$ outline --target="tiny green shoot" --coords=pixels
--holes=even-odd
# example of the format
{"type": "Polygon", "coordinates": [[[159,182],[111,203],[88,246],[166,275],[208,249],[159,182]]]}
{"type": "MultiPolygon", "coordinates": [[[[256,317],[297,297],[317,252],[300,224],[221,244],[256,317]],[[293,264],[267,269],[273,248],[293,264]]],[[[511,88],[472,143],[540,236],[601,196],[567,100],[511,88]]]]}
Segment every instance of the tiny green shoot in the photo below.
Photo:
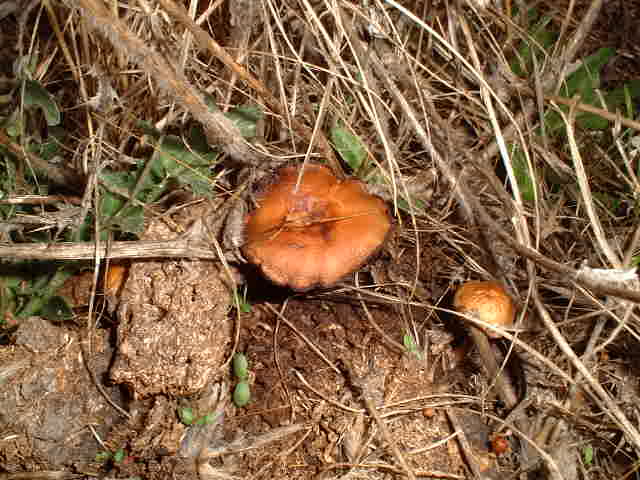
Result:
{"type": "Polygon", "coordinates": [[[403,344],[406,349],[410,354],[414,354],[417,357],[421,359],[422,357],[422,353],[419,349],[419,347],[414,338],[411,334],[408,333],[403,336],[403,344]]]}
{"type": "Polygon", "coordinates": [[[186,425],[192,425],[194,422],[194,414],[192,408],[188,407],[182,407],[177,409],[178,416],[181,422],[186,425]]]}
{"type": "Polygon", "coordinates": [[[114,453],[113,458],[113,462],[117,464],[122,463],[126,456],[125,452],[123,448],[120,448],[114,453]]]}
{"type": "Polygon", "coordinates": [[[591,466],[593,462],[594,458],[594,450],[592,446],[590,445],[586,445],[583,449],[583,459],[586,466],[591,466]]]}
{"type": "Polygon", "coordinates": [[[233,401],[236,406],[240,408],[246,406],[249,402],[251,397],[249,385],[246,381],[240,381],[236,386],[233,393],[233,401]]]}
{"type": "Polygon", "coordinates": [[[247,380],[248,376],[248,361],[245,355],[241,353],[235,353],[233,360],[233,370],[234,374],[237,379],[242,381],[247,380]]]}

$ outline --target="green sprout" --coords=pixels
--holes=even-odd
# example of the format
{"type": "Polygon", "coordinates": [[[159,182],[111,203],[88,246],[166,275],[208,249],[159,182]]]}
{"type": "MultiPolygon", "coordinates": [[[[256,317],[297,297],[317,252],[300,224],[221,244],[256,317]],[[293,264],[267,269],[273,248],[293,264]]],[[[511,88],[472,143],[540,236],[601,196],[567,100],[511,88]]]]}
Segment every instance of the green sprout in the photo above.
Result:
{"type": "Polygon", "coordinates": [[[412,334],[407,333],[403,337],[403,344],[406,349],[410,354],[414,354],[417,358],[422,359],[422,353],[419,348],[419,346],[416,342],[412,334]]]}
{"type": "Polygon", "coordinates": [[[236,385],[233,394],[233,400],[235,405],[240,408],[244,407],[249,403],[251,395],[248,380],[249,374],[248,365],[248,361],[245,355],[241,353],[235,353],[232,366],[234,375],[239,381],[236,385]]]}
{"type": "Polygon", "coordinates": [[[241,408],[245,406],[249,403],[251,395],[249,385],[246,381],[240,381],[236,386],[234,390],[233,397],[234,404],[238,407],[241,408]]]}
{"type": "Polygon", "coordinates": [[[248,379],[248,361],[245,355],[241,353],[235,353],[233,360],[233,370],[234,374],[238,379],[242,381],[248,379]]]}

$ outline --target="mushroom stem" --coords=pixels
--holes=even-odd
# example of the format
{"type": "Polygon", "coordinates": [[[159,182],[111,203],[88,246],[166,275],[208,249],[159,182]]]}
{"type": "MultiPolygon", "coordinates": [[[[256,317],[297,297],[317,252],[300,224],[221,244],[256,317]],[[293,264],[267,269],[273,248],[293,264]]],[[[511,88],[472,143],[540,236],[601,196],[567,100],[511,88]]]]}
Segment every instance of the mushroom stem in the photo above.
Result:
{"type": "Polygon", "coordinates": [[[471,335],[480,355],[480,356],[489,376],[493,379],[498,395],[509,410],[514,409],[518,402],[516,393],[512,384],[508,379],[504,372],[501,372],[493,350],[485,333],[476,327],[472,327],[470,330],[471,335]]]}

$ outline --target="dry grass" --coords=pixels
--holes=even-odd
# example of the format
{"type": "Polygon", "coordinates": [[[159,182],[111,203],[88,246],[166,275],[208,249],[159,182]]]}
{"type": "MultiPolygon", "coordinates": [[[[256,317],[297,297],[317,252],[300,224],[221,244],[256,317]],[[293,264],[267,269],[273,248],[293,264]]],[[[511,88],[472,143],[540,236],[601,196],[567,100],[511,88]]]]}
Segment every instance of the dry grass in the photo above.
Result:
{"type": "MultiPolygon", "coordinates": [[[[42,0],[15,17],[16,58],[38,58],[32,77],[54,93],[64,112],[63,128],[69,133],[60,163],[47,162],[25,149],[25,144],[0,132],[0,144],[17,156],[21,173],[32,169],[50,180],[52,189],[74,198],[82,209],[64,228],[77,229],[104,194],[101,170],[127,171],[133,163],[154,154],[139,123],[143,120],[163,133],[182,133],[193,119],[203,125],[208,143],[222,152],[209,182],[224,215],[251,198],[249,186],[285,162],[326,161],[340,176],[351,173],[329,145],[328,133],[338,120],[365,142],[368,156],[356,174],[393,205],[398,230],[387,251],[389,271],[394,263],[414,266],[400,275],[372,275],[377,285],[354,287],[364,309],[377,302],[394,305],[408,330],[418,339],[424,320],[415,316],[416,307],[429,316],[446,310],[446,293],[463,279],[499,279],[509,286],[522,311],[516,334],[504,333],[524,362],[529,395],[504,426],[522,437],[523,455],[513,465],[525,469],[544,464],[551,478],[631,478],[640,458],[638,354],[640,336],[638,280],[633,270],[640,245],[636,197],[640,187],[628,130],[640,130],[637,118],[559,96],[562,85],[580,61],[597,49],[602,1],[543,4],[560,39],[550,51],[537,50],[526,77],[513,74],[511,64],[523,43],[534,45],[536,41],[512,1],[502,10],[478,7],[477,2],[404,2],[371,0],[370,5],[325,0],[212,2],[163,0],[120,3],[90,0],[64,3],[42,0]],[[259,104],[266,114],[257,124],[258,135],[249,143],[223,112],[247,103],[259,104]],[[577,113],[594,110],[611,123],[596,136],[575,123],[577,113]],[[559,111],[566,136],[547,131],[546,111],[559,111]],[[606,201],[626,199],[630,206],[622,215],[606,201]],[[599,452],[592,464],[584,463],[585,446],[599,452]],[[219,108],[214,112],[207,107],[202,92],[210,94],[219,108]]],[[[120,241],[47,245],[0,243],[0,256],[8,258],[92,259],[96,278],[104,258],[193,256],[219,258],[208,242],[193,242],[188,234],[170,242],[120,241]]],[[[368,400],[365,406],[392,447],[397,472],[416,477],[393,436],[368,400]]],[[[146,216],[163,216],[171,202],[144,205],[146,216]]],[[[2,202],[29,193],[17,186],[2,202]]],[[[126,189],[118,192],[135,205],[135,196],[126,189]]],[[[387,343],[397,350],[401,339],[388,338],[387,343]]],[[[98,234],[103,228],[97,215],[93,228],[98,234]]],[[[221,236],[223,214],[215,223],[221,236]]]]}

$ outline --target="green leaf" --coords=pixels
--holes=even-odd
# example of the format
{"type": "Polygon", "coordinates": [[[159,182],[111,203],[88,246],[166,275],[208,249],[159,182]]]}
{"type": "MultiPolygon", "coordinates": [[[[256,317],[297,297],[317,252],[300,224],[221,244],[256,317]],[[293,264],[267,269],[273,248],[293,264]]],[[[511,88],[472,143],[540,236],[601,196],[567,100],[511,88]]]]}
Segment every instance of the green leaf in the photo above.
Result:
{"type": "Polygon", "coordinates": [[[237,107],[226,114],[226,117],[230,119],[240,131],[241,135],[245,138],[252,138],[256,136],[257,128],[257,122],[264,116],[262,111],[257,105],[243,105],[237,107]]]}
{"type": "MultiPolygon", "coordinates": [[[[20,310],[16,316],[20,318],[26,318],[43,312],[45,307],[55,295],[58,290],[77,270],[77,266],[68,263],[66,267],[57,268],[52,276],[44,274],[34,278],[29,297],[27,302],[20,310]]],[[[54,315],[60,310],[63,316],[65,307],[61,307],[59,302],[54,301],[49,312],[54,315]]],[[[66,309],[71,310],[67,305],[66,309]]]]}
{"type": "Polygon", "coordinates": [[[206,135],[203,128],[201,124],[193,124],[189,130],[188,139],[189,145],[194,151],[201,153],[207,153],[211,151],[206,135]]]}
{"type": "Polygon", "coordinates": [[[136,123],[137,127],[141,129],[145,135],[147,135],[155,139],[161,138],[162,132],[157,129],[152,123],[146,120],[138,120],[136,123]]]}
{"type": "Polygon", "coordinates": [[[515,177],[523,200],[530,203],[533,203],[535,199],[535,187],[533,179],[531,178],[526,159],[521,149],[517,147],[515,148],[511,147],[511,161],[515,177]]]}
{"type": "Polygon", "coordinates": [[[596,52],[585,59],[581,67],[570,76],[562,89],[562,94],[569,98],[573,97],[575,94],[579,94],[583,102],[595,99],[595,94],[594,89],[599,87],[600,81],[600,72],[607,63],[616,53],[615,49],[608,47],[603,47],[596,52]]]}
{"type": "Polygon", "coordinates": [[[594,450],[592,446],[588,445],[583,448],[583,456],[584,462],[586,466],[590,466],[593,462],[594,454],[594,450]]]}
{"type": "Polygon", "coordinates": [[[528,22],[533,22],[538,19],[537,23],[530,28],[530,36],[522,40],[522,44],[518,49],[518,54],[514,55],[514,59],[510,65],[513,72],[519,76],[525,76],[529,75],[533,67],[533,54],[541,56],[550,49],[557,39],[557,33],[547,28],[553,18],[546,15],[539,18],[539,14],[535,8],[531,8],[528,12],[527,18],[528,22]]]}
{"type": "Polygon", "coordinates": [[[41,316],[53,322],[59,322],[69,320],[73,318],[73,311],[72,309],[64,298],[60,296],[54,296],[49,299],[49,301],[43,305],[40,314],[41,316]]]}
{"type": "Polygon", "coordinates": [[[37,106],[41,108],[43,112],[48,125],[51,126],[59,125],[61,121],[61,115],[53,96],[43,87],[38,82],[31,80],[24,80],[23,86],[24,88],[24,103],[25,107],[37,106]]]}
{"type": "Polygon", "coordinates": [[[100,179],[111,186],[120,189],[127,190],[131,190],[135,185],[135,180],[134,175],[129,172],[120,171],[116,172],[108,170],[102,170],[100,174],[100,179]]]}
{"type": "Polygon", "coordinates": [[[415,355],[419,359],[423,359],[422,353],[419,348],[419,346],[416,342],[414,336],[408,333],[403,336],[403,344],[409,354],[415,355]]]}
{"type": "Polygon", "coordinates": [[[234,390],[233,397],[233,401],[236,406],[240,408],[246,406],[249,402],[251,397],[250,392],[249,384],[244,381],[240,381],[236,386],[234,390]]]}
{"type": "Polygon", "coordinates": [[[361,168],[367,156],[366,150],[360,139],[349,130],[339,125],[335,125],[330,132],[331,142],[333,143],[334,147],[343,160],[356,172],[361,168]]]}
{"type": "Polygon", "coordinates": [[[205,103],[211,112],[218,112],[219,110],[215,97],[215,96],[207,92],[203,92],[203,98],[205,103]]]}
{"type": "Polygon", "coordinates": [[[411,353],[414,353],[418,351],[418,347],[413,336],[410,334],[405,334],[403,337],[403,344],[407,351],[411,353]]]}
{"type": "Polygon", "coordinates": [[[185,144],[181,138],[176,136],[165,136],[152,160],[153,164],[151,170],[157,179],[173,178],[183,185],[188,185],[196,196],[211,193],[212,187],[209,171],[209,167],[216,161],[218,153],[211,150],[202,153],[185,144]]]}
{"type": "Polygon", "coordinates": [[[413,210],[410,206],[409,202],[403,198],[399,197],[398,200],[398,208],[410,214],[413,213],[417,214],[421,214],[425,212],[426,208],[426,204],[422,201],[418,199],[412,198],[412,202],[413,210]]]}
{"type": "MultiPolygon", "coordinates": [[[[595,91],[600,87],[600,72],[605,65],[616,53],[614,49],[609,47],[604,47],[585,59],[581,67],[570,75],[560,91],[560,95],[568,98],[572,98],[577,95],[580,102],[602,108],[601,104],[595,91]]],[[[601,130],[607,128],[609,124],[607,120],[596,114],[583,112],[576,114],[576,124],[583,128],[593,130],[601,130]]],[[[561,116],[558,112],[550,110],[546,117],[545,124],[549,132],[564,132],[565,125],[561,116]]],[[[569,107],[564,105],[559,107],[564,112],[569,112],[569,107]]]]}
{"type": "Polygon", "coordinates": [[[242,297],[237,291],[234,292],[234,296],[236,297],[239,308],[242,313],[250,313],[251,311],[251,305],[250,303],[246,301],[246,286],[245,289],[245,293],[242,297]]]}
{"type": "Polygon", "coordinates": [[[628,116],[634,119],[637,115],[636,109],[634,109],[633,105],[640,97],[640,80],[632,80],[620,87],[605,93],[604,97],[608,110],[613,112],[617,109],[623,111],[628,116]]]}
{"type": "MultiPolygon", "coordinates": [[[[99,211],[103,223],[110,228],[119,230],[125,233],[132,233],[137,234],[142,232],[144,228],[144,211],[141,206],[129,205],[123,209],[127,200],[120,195],[111,192],[105,188],[102,188],[101,199],[99,211]]],[[[115,188],[129,192],[133,191],[135,184],[135,179],[133,174],[129,172],[112,172],[107,170],[103,170],[100,177],[103,182],[115,188]]]]}

